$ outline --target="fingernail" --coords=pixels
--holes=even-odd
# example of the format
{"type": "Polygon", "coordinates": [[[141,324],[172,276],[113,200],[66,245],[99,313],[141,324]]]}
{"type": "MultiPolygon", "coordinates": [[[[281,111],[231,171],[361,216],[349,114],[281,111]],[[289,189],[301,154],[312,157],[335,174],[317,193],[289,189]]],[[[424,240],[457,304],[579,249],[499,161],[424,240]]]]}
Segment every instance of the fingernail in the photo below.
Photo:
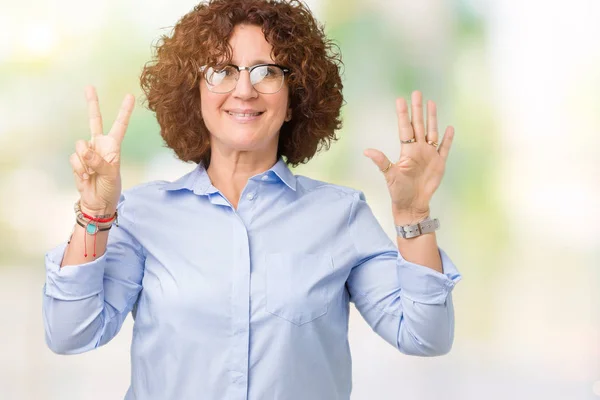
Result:
{"type": "Polygon", "coordinates": [[[83,173],[82,176],[84,180],[85,180],[89,179],[89,175],[87,173],[83,173]]]}

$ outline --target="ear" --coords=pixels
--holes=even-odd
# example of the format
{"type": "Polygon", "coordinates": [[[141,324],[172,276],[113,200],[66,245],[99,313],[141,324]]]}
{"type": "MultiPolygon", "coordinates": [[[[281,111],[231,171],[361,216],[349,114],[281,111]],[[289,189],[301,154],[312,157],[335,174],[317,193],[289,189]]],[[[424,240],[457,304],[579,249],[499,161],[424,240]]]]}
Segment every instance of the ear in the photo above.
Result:
{"type": "Polygon", "coordinates": [[[290,108],[288,108],[287,113],[285,118],[285,122],[289,122],[292,118],[292,109],[290,108]]]}

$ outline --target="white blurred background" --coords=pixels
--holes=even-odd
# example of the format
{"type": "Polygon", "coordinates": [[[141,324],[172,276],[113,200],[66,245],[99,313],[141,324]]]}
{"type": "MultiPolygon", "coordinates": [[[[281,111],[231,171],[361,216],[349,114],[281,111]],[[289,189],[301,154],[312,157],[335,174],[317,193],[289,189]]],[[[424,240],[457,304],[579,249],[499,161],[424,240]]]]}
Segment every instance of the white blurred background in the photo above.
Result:
{"type": "MultiPolygon", "coordinates": [[[[361,154],[366,147],[380,148],[394,160],[399,148],[393,99],[418,89],[438,104],[440,129],[453,124],[457,134],[444,180],[434,199],[431,212],[442,220],[438,240],[465,276],[455,290],[456,336],[453,351],[445,357],[426,359],[401,355],[376,335],[353,309],[350,334],[354,376],[353,400],[513,399],[600,400],[600,0],[545,1],[407,0],[314,0],[307,2],[341,49],[344,61],[344,126],[338,142],[295,173],[362,189],[383,227],[394,235],[385,183],[373,163],[361,154]]],[[[132,324],[131,316],[116,339],[101,349],[78,356],[56,356],[44,345],[41,309],[44,252],[67,239],[73,224],[72,203],[77,199],[68,160],[76,139],[89,137],[83,88],[90,83],[97,87],[106,126],[112,123],[124,93],[133,92],[138,100],[123,148],[124,188],[152,179],[174,179],[194,167],[177,161],[162,143],[154,116],[142,107],[138,76],[151,54],[151,45],[196,4],[193,0],[147,1],[0,0],[0,399],[122,399],[129,385],[129,348],[132,324]]]]}

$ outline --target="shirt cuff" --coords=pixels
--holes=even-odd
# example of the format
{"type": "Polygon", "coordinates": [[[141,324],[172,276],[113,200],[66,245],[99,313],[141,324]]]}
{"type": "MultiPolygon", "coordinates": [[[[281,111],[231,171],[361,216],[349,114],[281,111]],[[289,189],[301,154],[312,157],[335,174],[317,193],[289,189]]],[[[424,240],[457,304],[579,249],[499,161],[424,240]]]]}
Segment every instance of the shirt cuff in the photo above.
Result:
{"type": "Polygon", "coordinates": [[[444,304],[448,295],[462,278],[456,267],[444,251],[438,247],[442,263],[443,273],[439,272],[427,267],[407,261],[398,252],[398,274],[403,296],[415,302],[426,304],[444,304]]]}
{"type": "Polygon", "coordinates": [[[45,255],[46,279],[44,287],[44,291],[46,295],[60,300],[78,300],[96,295],[103,291],[103,283],[106,252],[100,257],[93,261],[78,265],[66,265],[61,268],[61,264],[67,244],[66,242],[51,250],[45,255]]]}

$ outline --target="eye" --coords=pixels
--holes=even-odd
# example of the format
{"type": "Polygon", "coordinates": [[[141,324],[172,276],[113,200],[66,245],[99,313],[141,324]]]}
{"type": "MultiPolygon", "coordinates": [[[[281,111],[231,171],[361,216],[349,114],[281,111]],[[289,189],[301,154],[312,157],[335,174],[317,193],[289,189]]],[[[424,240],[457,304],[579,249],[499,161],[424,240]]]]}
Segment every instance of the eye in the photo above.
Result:
{"type": "Polygon", "coordinates": [[[218,66],[214,68],[213,73],[218,75],[222,77],[229,76],[233,75],[235,73],[234,68],[230,66],[227,66],[219,67],[218,66]]]}
{"type": "Polygon", "coordinates": [[[269,67],[263,68],[261,71],[261,75],[265,77],[273,75],[276,73],[275,68],[274,68],[270,66],[269,67]]]}
{"type": "Polygon", "coordinates": [[[219,69],[219,73],[223,74],[226,76],[231,76],[235,74],[235,71],[233,67],[229,66],[228,66],[224,68],[220,70],[219,69]]]}
{"type": "Polygon", "coordinates": [[[222,66],[209,67],[206,71],[206,79],[208,83],[214,86],[218,85],[225,81],[229,81],[232,77],[235,79],[237,71],[234,67],[226,65],[222,66]]]}
{"type": "Polygon", "coordinates": [[[256,69],[256,73],[260,79],[271,78],[277,78],[281,76],[282,75],[282,71],[277,67],[273,66],[262,66],[257,68],[256,69]]]}

